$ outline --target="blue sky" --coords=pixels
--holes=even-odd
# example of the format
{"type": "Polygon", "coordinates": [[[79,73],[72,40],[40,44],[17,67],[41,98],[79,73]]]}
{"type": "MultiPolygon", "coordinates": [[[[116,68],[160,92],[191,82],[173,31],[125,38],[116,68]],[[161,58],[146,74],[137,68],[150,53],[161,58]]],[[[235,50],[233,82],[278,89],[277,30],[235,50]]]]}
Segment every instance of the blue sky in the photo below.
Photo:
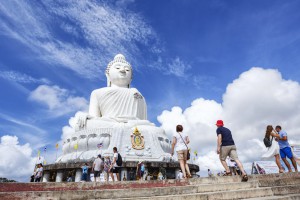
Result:
{"type": "MultiPolygon", "coordinates": [[[[54,145],[61,139],[62,129],[77,111],[86,109],[91,91],[106,85],[104,71],[108,63],[118,53],[123,53],[134,69],[134,76],[132,87],[136,87],[145,96],[148,107],[148,119],[160,126],[167,121],[156,119],[165,111],[170,112],[175,105],[185,111],[195,99],[203,98],[207,101],[211,100],[222,106],[230,84],[235,84],[234,80],[240,80],[242,74],[256,67],[263,70],[275,70],[283,81],[292,81],[297,85],[300,80],[300,26],[299,1],[282,1],[270,0],[260,1],[232,0],[228,1],[214,0],[209,1],[199,0],[158,0],[80,1],[70,0],[57,2],[52,0],[38,1],[16,1],[0,1],[0,86],[1,92],[0,105],[0,136],[17,136],[17,146],[29,144],[32,156],[46,145],[50,151],[55,151],[54,145]]],[[[253,70],[259,74],[266,71],[253,70]]],[[[293,112],[299,113],[298,106],[293,112]]],[[[282,122],[283,118],[273,122],[282,122]]],[[[258,96],[255,100],[260,101],[258,96]]]]}

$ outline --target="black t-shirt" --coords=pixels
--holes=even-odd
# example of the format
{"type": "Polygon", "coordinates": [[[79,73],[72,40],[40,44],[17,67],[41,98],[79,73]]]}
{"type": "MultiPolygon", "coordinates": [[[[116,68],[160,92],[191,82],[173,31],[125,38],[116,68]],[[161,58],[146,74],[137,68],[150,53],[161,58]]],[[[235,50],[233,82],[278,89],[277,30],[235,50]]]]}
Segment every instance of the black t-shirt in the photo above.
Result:
{"type": "Polygon", "coordinates": [[[221,146],[226,146],[235,145],[234,141],[232,137],[231,131],[228,128],[224,127],[218,127],[216,131],[218,136],[220,133],[222,136],[222,142],[221,146]]]}

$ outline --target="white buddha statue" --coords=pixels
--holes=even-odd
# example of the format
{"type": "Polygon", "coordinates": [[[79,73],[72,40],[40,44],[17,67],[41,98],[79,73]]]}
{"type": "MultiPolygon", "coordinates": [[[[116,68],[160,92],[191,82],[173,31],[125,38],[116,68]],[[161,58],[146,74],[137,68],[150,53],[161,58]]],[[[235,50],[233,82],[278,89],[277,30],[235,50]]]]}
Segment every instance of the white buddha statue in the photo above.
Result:
{"type": "Polygon", "coordinates": [[[108,65],[106,70],[107,86],[93,91],[90,97],[89,113],[81,113],[75,117],[76,124],[71,125],[74,129],[74,134],[66,140],[63,146],[63,155],[55,162],[68,162],[75,159],[83,160],[87,160],[91,159],[100,153],[107,153],[112,152],[112,149],[115,145],[123,155],[122,156],[128,160],[135,160],[143,157],[144,161],[147,157],[153,160],[161,161],[170,156],[170,141],[167,137],[163,129],[157,127],[152,123],[147,120],[147,108],[145,99],[139,91],[134,88],[130,88],[130,84],[132,80],[132,68],[123,55],[117,54],[114,58],[108,65]],[[139,141],[146,145],[139,146],[132,142],[139,141]],[[76,148],[72,148],[75,144],[76,148]]]}
{"type": "Polygon", "coordinates": [[[132,68],[130,64],[126,61],[124,56],[120,54],[115,56],[114,60],[109,63],[106,70],[107,83],[107,87],[102,88],[94,90],[91,94],[90,98],[89,113],[78,116],[76,129],[79,130],[86,127],[91,129],[96,124],[102,123],[117,122],[127,122],[130,120],[147,120],[147,111],[146,104],[145,100],[141,94],[138,90],[134,88],[130,88],[130,84],[132,80],[132,68]],[[91,121],[96,120],[93,122],[91,121]]]}

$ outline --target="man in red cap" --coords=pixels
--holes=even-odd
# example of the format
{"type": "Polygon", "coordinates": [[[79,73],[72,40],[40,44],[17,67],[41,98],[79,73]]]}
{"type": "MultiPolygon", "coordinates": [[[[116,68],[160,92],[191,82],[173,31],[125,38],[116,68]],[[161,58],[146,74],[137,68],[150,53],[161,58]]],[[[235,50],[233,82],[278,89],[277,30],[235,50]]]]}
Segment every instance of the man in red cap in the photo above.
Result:
{"type": "Polygon", "coordinates": [[[224,124],[222,120],[217,120],[216,125],[218,127],[216,131],[218,139],[217,140],[217,152],[220,156],[220,160],[222,164],[226,171],[225,176],[231,176],[232,174],[226,162],[226,160],[227,156],[231,157],[237,164],[242,173],[242,181],[247,181],[248,179],[247,175],[244,169],[242,164],[239,160],[237,155],[236,148],[231,132],[228,128],[224,127],[224,124]]]}

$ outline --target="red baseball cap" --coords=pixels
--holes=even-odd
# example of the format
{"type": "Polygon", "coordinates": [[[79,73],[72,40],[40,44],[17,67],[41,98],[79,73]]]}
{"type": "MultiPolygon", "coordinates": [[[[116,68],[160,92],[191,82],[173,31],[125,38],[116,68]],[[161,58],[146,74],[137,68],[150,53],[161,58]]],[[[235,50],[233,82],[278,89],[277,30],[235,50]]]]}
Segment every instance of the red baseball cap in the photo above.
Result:
{"type": "Polygon", "coordinates": [[[223,120],[217,120],[216,125],[219,126],[223,126],[224,125],[223,120]]]}

